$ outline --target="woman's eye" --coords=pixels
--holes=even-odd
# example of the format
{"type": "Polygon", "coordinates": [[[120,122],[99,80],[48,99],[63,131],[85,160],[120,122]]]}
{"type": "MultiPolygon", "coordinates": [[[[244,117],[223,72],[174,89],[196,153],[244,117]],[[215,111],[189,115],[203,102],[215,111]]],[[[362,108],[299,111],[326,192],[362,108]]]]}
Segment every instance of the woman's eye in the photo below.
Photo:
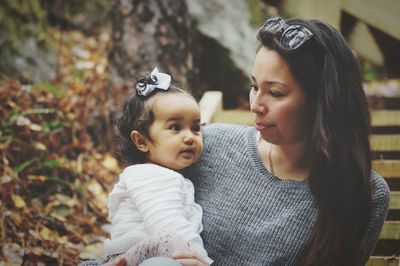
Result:
{"type": "Polygon", "coordinates": [[[283,94],[277,91],[272,90],[269,92],[272,97],[279,97],[283,96],[283,94]]]}
{"type": "Polygon", "coordinates": [[[251,90],[257,91],[258,89],[258,87],[254,85],[252,85],[250,86],[251,90]]]}

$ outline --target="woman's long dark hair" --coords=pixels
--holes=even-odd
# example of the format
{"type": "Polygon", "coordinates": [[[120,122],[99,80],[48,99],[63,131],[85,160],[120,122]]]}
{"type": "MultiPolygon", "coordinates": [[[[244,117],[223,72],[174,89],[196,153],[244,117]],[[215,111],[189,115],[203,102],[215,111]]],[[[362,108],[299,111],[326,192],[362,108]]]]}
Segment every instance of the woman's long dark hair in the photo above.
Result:
{"type": "Polygon", "coordinates": [[[267,32],[260,31],[258,37],[262,46],[275,50],[286,60],[292,73],[305,91],[311,110],[313,122],[311,141],[311,164],[309,183],[311,191],[315,198],[318,211],[317,219],[311,232],[309,241],[301,265],[334,265],[347,266],[360,264],[361,249],[368,227],[370,212],[371,191],[370,186],[371,154],[369,141],[370,119],[366,98],[362,85],[361,75],[355,57],[341,35],[332,27],[323,22],[316,20],[293,19],[286,22],[290,24],[302,25],[311,31],[314,36],[299,48],[295,50],[288,50],[280,44],[279,37],[267,32]]]}

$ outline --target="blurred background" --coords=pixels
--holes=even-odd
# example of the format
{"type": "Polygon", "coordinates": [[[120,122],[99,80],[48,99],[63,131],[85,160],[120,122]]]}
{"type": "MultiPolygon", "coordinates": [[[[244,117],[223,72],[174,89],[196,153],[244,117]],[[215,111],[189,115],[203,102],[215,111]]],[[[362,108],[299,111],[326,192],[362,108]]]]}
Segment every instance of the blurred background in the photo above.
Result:
{"type": "Polygon", "coordinates": [[[399,198],[400,156],[400,120],[400,2],[396,0],[196,0],[100,0],[96,1],[60,0],[2,0],[0,6],[0,185],[0,265],[76,265],[80,260],[99,257],[102,253],[102,242],[107,236],[107,195],[116,179],[120,168],[114,157],[110,121],[118,105],[129,91],[135,76],[150,72],[156,65],[161,71],[170,73],[179,85],[191,91],[199,101],[207,91],[222,91],[221,111],[212,122],[238,122],[248,124],[253,122],[248,110],[249,75],[256,50],[256,32],[266,19],[271,16],[316,18],[327,21],[342,33],[356,54],[364,79],[366,92],[373,115],[374,133],[389,136],[381,141],[375,153],[375,166],[385,173],[388,162],[392,170],[387,176],[395,201],[387,238],[381,240],[373,255],[383,256],[388,264],[369,264],[374,265],[397,265],[400,252],[400,203],[399,198]]]}

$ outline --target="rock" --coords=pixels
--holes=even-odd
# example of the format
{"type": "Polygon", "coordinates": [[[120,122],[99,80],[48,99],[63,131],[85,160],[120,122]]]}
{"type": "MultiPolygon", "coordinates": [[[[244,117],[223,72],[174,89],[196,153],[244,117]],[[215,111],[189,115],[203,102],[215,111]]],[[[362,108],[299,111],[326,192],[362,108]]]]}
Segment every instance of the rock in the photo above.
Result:
{"type": "Polygon", "coordinates": [[[56,79],[56,67],[57,59],[55,50],[47,48],[40,47],[36,41],[33,37],[30,37],[24,41],[17,44],[17,49],[19,54],[14,57],[12,64],[12,68],[15,68],[16,73],[22,76],[23,79],[34,83],[47,81],[56,79]]]}
{"type": "Polygon", "coordinates": [[[195,97],[199,99],[204,92],[210,90],[216,90],[223,91],[223,98],[224,108],[235,108],[239,106],[246,106],[249,84],[248,78],[256,50],[256,29],[250,25],[251,14],[247,5],[247,1],[239,0],[226,1],[222,0],[205,1],[197,0],[168,0],[160,1],[150,0],[146,1],[118,0],[111,9],[112,40],[109,55],[110,83],[117,86],[130,85],[135,76],[148,72],[156,66],[162,71],[171,74],[179,83],[181,87],[191,90],[195,97]]]}
{"type": "Polygon", "coordinates": [[[112,27],[112,43],[109,55],[111,84],[116,85],[122,85],[127,83],[139,74],[148,73],[156,66],[162,71],[170,74],[178,81],[185,86],[189,83],[193,64],[191,55],[192,47],[191,36],[192,22],[188,14],[184,0],[169,0],[159,1],[151,0],[143,1],[119,0],[115,2],[110,14],[112,27]]]}
{"type": "Polygon", "coordinates": [[[250,25],[251,14],[247,5],[247,1],[239,0],[233,0],[229,1],[223,0],[215,0],[211,1],[207,0],[186,0],[188,6],[189,14],[194,17],[197,22],[197,28],[205,35],[214,39],[230,51],[230,54],[233,61],[244,73],[249,73],[254,58],[257,43],[256,38],[257,29],[250,25]]]}
{"type": "Polygon", "coordinates": [[[28,23],[22,26],[25,28],[25,35],[17,38],[4,32],[0,34],[0,56],[2,59],[0,63],[0,73],[16,77],[24,83],[30,83],[43,82],[53,80],[56,76],[57,55],[55,50],[45,43],[45,41],[38,41],[36,36],[40,36],[40,32],[35,24],[31,23],[28,23]]]}

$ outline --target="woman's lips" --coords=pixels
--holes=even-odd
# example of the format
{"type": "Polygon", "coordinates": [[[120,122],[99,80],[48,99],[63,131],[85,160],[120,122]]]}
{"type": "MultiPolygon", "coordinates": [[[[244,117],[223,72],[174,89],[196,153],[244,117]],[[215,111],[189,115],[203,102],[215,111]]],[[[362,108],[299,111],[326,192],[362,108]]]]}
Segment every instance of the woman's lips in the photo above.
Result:
{"type": "Polygon", "coordinates": [[[259,131],[274,127],[274,125],[270,124],[265,124],[257,123],[256,121],[255,126],[255,128],[259,131]]]}

